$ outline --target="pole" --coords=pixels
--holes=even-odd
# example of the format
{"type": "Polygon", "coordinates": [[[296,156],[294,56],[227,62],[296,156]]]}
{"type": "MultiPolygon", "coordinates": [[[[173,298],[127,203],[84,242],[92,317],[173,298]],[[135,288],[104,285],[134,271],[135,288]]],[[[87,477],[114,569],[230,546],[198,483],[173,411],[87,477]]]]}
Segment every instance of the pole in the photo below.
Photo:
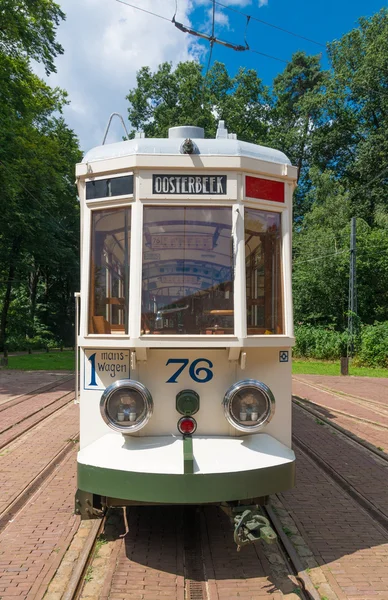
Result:
{"type": "Polygon", "coordinates": [[[348,317],[348,332],[349,336],[348,347],[348,357],[352,357],[354,353],[354,338],[356,334],[357,300],[356,277],[356,218],[352,216],[351,223],[350,252],[349,292],[348,317]]]}

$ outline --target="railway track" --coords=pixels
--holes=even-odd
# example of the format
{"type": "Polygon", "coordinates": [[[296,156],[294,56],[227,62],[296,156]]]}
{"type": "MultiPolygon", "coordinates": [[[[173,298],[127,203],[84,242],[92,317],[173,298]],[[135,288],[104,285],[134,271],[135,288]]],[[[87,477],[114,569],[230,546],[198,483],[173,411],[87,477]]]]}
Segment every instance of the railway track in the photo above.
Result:
{"type": "Polygon", "coordinates": [[[60,450],[51,459],[44,468],[39,471],[30,481],[26,483],[25,487],[17,493],[17,494],[0,513],[0,532],[14,519],[16,515],[25,505],[34,493],[38,490],[54,471],[59,470],[62,462],[66,459],[70,451],[74,448],[74,444],[78,442],[78,431],[73,437],[69,438],[60,450]]]}
{"type": "MultiPolygon", "coordinates": [[[[324,455],[320,453],[320,449],[318,442],[313,446],[294,433],[293,438],[293,443],[319,467],[354,500],[365,510],[388,532],[388,511],[386,506],[380,505],[369,496],[365,490],[360,490],[351,480],[348,475],[340,472],[324,455]]],[[[294,399],[297,409],[311,416],[317,417],[321,423],[344,436],[351,444],[363,452],[367,451],[377,457],[384,469],[385,477],[388,470],[388,455],[378,449],[369,443],[322,416],[321,413],[308,406],[299,399],[294,399]]]]}
{"type": "Polygon", "coordinates": [[[74,390],[64,392],[61,390],[59,396],[49,400],[47,403],[40,403],[39,394],[33,396],[36,400],[36,405],[32,410],[20,411],[20,404],[29,398],[24,398],[15,404],[8,406],[2,408],[0,432],[0,450],[2,450],[12,442],[29,431],[69,403],[74,400],[74,390]]]}
{"type": "MultiPolygon", "coordinates": [[[[48,398],[46,402],[21,416],[19,403],[25,401],[27,397],[19,398],[20,402],[2,410],[1,420],[3,424],[0,430],[0,448],[2,460],[2,470],[0,474],[0,485],[3,491],[0,506],[0,533],[14,519],[17,514],[44,483],[55,471],[59,470],[78,441],[78,419],[73,417],[69,420],[68,413],[74,399],[74,391],[64,393],[62,387],[54,397],[48,398]],[[52,446],[49,440],[51,431],[51,438],[57,438],[52,446]],[[25,435],[28,442],[22,443],[25,435]],[[35,430],[40,432],[31,437],[35,430]],[[64,428],[64,417],[67,423],[64,428]],[[48,444],[46,450],[43,444],[48,444]],[[58,431],[56,435],[52,433],[58,431]]],[[[50,391],[61,386],[50,386],[50,391]]],[[[38,393],[33,395],[39,397],[38,393]]]]}
{"type": "Polygon", "coordinates": [[[40,395],[45,392],[51,391],[69,381],[74,381],[74,376],[75,375],[71,374],[57,380],[48,384],[44,384],[26,393],[11,396],[3,400],[0,400],[0,413],[10,408],[33,398],[40,395]]]}
{"type": "MultiPolygon", "coordinates": [[[[388,416],[388,408],[385,403],[360,396],[337,390],[317,383],[313,383],[307,380],[293,376],[293,380],[298,382],[311,388],[341,399],[344,399],[351,403],[363,406],[371,409],[382,416],[388,416]]],[[[334,409],[330,408],[335,413],[334,409]]]]}
{"type": "MultiPolygon", "coordinates": [[[[244,548],[241,553],[237,553],[232,541],[232,526],[224,513],[215,507],[132,507],[122,510],[122,522],[114,534],[109,529],[110,510],[102,522],[96,521],[90,531],[81,556],[70,580],[63,600],[82,600],[90,597],[91,574],[97,571],[99,540],[108,523],[107,538],[115,538],[113,547],[100,589],[101,598],[125,591],[126,597],[140,598],[156,597],[158,590],[170,599],[201,600],[225,599],[235,592],[237,596],[242,592],[245,597],[256,596],[260,587],[271,597],[271,590],[277,596],[282,589],[285,596],[292,591],[305,600],[321,600],[319,595],[273,511],[269,507],[267,516],[280,537],[275,546],[270,547],[272,554],[276,552],[281,559],[276,561],[277,573],[266,557],[266,548],[261,544],[244,548]],[[279,561],[283,564],[283,584],[279,573],[279,561]],[[292,582],[288,580],[288,591],[284,586],[284,578],[292,578],[292,582]]],[[[101,583],[101,572],[95,576],[101,583]]]]}

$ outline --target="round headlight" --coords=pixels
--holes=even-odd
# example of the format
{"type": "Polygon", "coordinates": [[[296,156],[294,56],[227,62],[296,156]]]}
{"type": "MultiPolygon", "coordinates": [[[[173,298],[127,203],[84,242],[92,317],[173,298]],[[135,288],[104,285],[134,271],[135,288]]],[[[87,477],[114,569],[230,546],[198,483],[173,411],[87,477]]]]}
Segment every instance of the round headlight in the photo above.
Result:
{"type": "Polygon", "coordinates": [[[137,381],[129,380],[121,380],[115,382],[107,388],[102,395],[100,403],[100,411],[103,419],[111,428],[122,433],[132,433],[137,431],[146,425],[152,415],[153,409],[153,402],[151,394],[145,386],[137,381]]]}
{"type": "Polygon", "coordinates": [[[264,383],[251,379],[247,379],[236,383],[229,388],[224,397],[224,407],[225,417],[231,425],[240,431],[248,432],[255,431],[260,429],[271,420],[275,410],[275,400],[271,391],[264,383]]]}

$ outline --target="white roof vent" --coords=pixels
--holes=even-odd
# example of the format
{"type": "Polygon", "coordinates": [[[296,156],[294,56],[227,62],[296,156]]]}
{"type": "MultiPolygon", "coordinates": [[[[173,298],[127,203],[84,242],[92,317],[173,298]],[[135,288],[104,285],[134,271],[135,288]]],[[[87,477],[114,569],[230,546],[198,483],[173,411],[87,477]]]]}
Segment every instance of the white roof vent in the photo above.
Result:
{"type": "Polygon", "coordinates": [[[204,129],[200,127],[192,126],[179,126],[175,127],[169,128],[169,138],[190,139],[204,139],[204,129]]]}
{"type": "Polygon", "coordinates": [[[216,139],[230,139],[235,140],[237,139],[237,135],[232,133],[228,133],[228,129],[225,127],[225,123],[224,120],[220,120],[218,124],[218,126],[216,134],[216,139]]]}

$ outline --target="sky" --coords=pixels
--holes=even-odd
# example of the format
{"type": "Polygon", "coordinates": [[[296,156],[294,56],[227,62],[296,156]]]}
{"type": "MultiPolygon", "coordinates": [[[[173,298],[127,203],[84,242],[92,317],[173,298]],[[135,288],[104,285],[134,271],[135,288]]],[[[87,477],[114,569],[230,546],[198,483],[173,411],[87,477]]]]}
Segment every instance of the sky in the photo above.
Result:
{"type": "MultiPolygon", "coordinates": [[[[56,59],[57,72],[48,78],[50,86],[59,86],[68,92],[70,104],[64,110],[65,120],[78,136],[83,151],[101,144],[109,117],[112,112],[119,112],[127,123],[128,104],[125,96],[136,84],[136,73],[143,66],[149,66],[154,72],[161,62],[170,61],[175,65],[180,61],[197,60],[206,68],[209,61],[209,43],[178,30],[171,21],[174,15],[177,21],[196,30],[210,34],[212,27],[212,0],[96,0],[57,0],[67,19],[58,26],[57,37],[64,49],[64,54],[56,59]],[[128,3],[164,17],[164,20],[128,6],[128,3]]],[[[302,50],[309,54],[321,54],[322,66],[328,68],[326,43],[339,38],[357,25],[357,20],[363,16],[368,17],[388,5],[388,0],[292,0],[216,0],[215,21],[215,37],[244,47],[246,42],[254,51],[238,52],[215,44],[211,56],[211,65],[216,60],[225,63],[232,76],[240,67],[255,68],[265,84],[271,85],[277,74],[281,73],[294,52],[302,50]],[[275,25],[277,29],[253,18],[275,25]],[[285,29],[299,36],[288,34],[280,29],[285,29]],[[245,14],[251,15],[248,25],[245,14]]],[[[106,143],[120,140],[123,134],[121,123],[117,119],[112,125],[106,143]]],[[[36,71],[45,79],[43,68],[37,64],[36,71]]]]}

